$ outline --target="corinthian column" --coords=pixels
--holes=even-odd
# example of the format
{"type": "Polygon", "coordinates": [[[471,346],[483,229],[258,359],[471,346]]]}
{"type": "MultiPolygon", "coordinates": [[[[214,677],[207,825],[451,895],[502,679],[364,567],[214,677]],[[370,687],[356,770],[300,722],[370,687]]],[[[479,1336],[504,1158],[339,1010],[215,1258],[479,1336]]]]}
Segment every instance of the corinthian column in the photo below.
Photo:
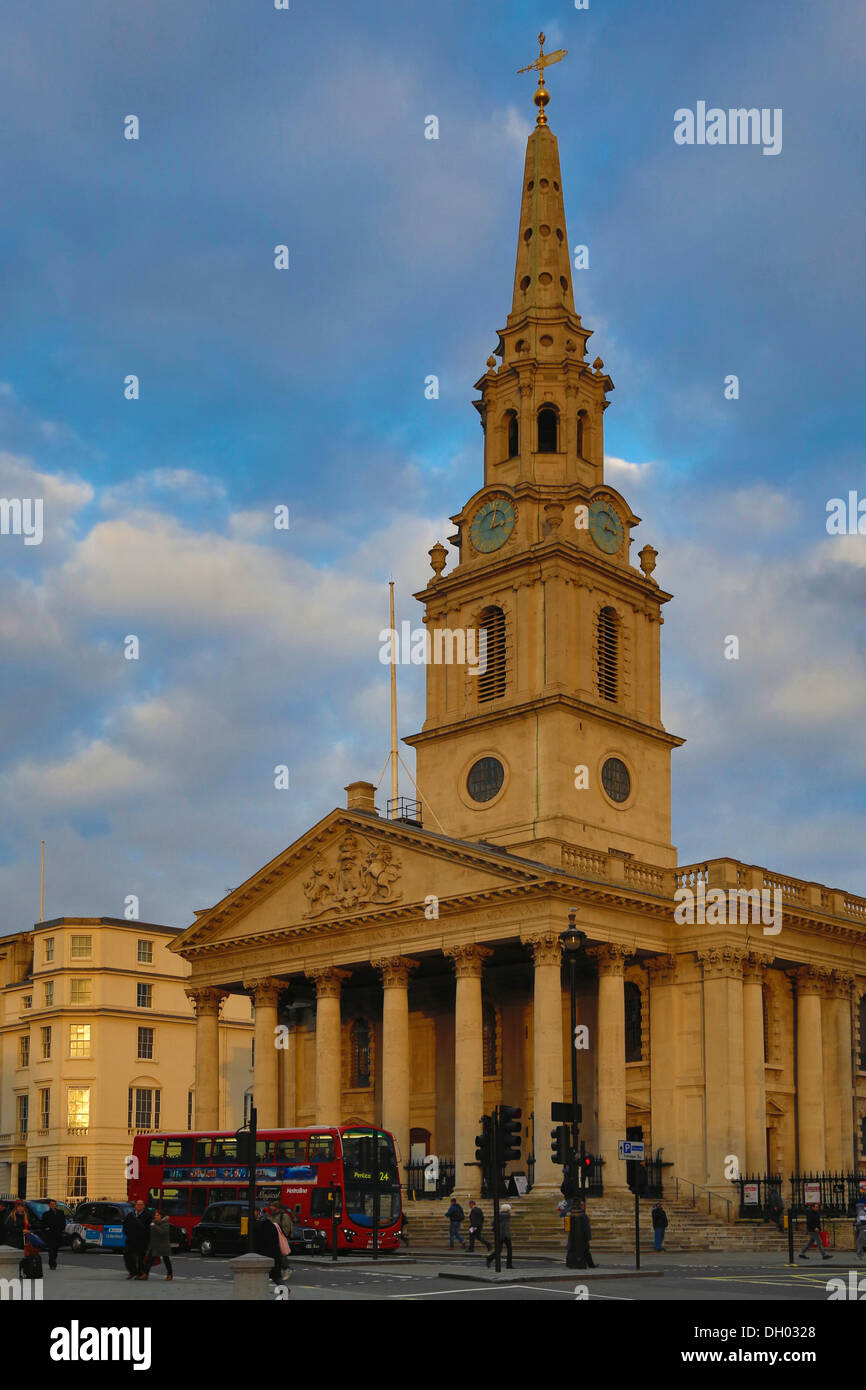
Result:
{"type": "Polygon", "coordinates": [[[853,972],[833,968],[829,973],[822,1010],[826,1150],[825,1159],[828,1170],[837,1172],[850,1170],[853,1165],[853,1093],[851,1019],[851,993],[854,980],[853,972]]]}
{"type": "Polygon", "coordinates": [[[534,968],[533,991],[533,1047],[534,1063],[533,1104],[536,1140],[535,1159],[535,1186],[559,1186],[562,1180],[560,1170],[555,1167],[550,1156],[550,1146],[546,1141],[550,1126],[550,1102],[563,1100],[563,1028],[561,962],[561,943],[558,933],[552,929],[521,934],[521,941],[531,950],[534,968]]]}
{"type": "Polygon", "coordinates": [[[703,966],[706,1138],[707,1185],[730,1193],[730,1177],[734,1171],[744,1172],[746,1167],[746,1123],[743,994],[743,950],[721,945],[696,953],[703,966]]]}
{"type": "Polygon", "coordinates": [[[383,1015],[382,1126],[394,1135],[401,1165],[408,1163],[410,1155],[409,1135],[410,1129],[410,1062],[408,988],[409,975],[419,962],[400,956],[374,960],[370,963],[381,973],[383,988],[383,1015]]]}
{"type": "Polygon", "coordinates": [[[763,993],[764,975],[771,958],[760,953],[750,952],[743,961],[743,1032],[744,1066],[745,1144],[745,1170],[751,1174],[762,1174],[767,1167],[766,1122],[766,1090],[764,1044],[764,1012],[763,993]]]}
{"type": "Polygon", "coordinates": [[[341,992],[343,982],[350,977],[351,972],[331,967],[324,967],[306,972],[307,976],[315,982],[317,991],[316,1032],[316,1124],[335,1126],[342,1122],[341,992]]]}
{"type": "Polygon", "coordinates": [[[796,982],[797,998],[797,1096],[799,1163],[801,1173],[824,1171],[826,1159],[824,1121],[824,1078],[822,1022],[822,997],[828,972],[813,966],[805,966],[791,973],[796,982]]]}
{"type": "Polygon", "coordinates": [[[254,1102],[257,1113],[257,1124],[260,1129],[277,1128],[279,1120],[278,1054],[276,1044],[277,1004],[281,983],[278,978],[264,977],[243,982],[252,995],[255,1007],[254,1032],[255,1049],[254,1076],[254,1102]]]}
{"type": "Polygon", "coordinates": [[[466,1167],[473,1166],[472,1187],[478,1186],[475,1168],[475,1137],[480,1131],[480,1120],[483,1110],[483,1027],[481,989],[483,961],[493,954],[490,949],[471,944],[445,947],[444,954],[452,960],[456,978],[455,1019],[455,1182],[457,1191],[463,1190],[470,1177],[466,1167]]]}
{"type": "Polygon", "coordinates": [[[220,1009],[228,991],[210,987],[202,988],[190,987],[184,991],[194,1005],[196,1018],[195,1083],[195,1123],[198,1130],[219,1129],[219,1025],[220,1009]]]}
{"type": "Polygon", "coordinates": [[[625,1007],[624,1002],[624,965],[630,949],[618,943],[609,943],[592,949],[588,953],[596,958],[598,970],[598,1036],[597,1043],[599,1152],[606,1160],[604,1177],[605,1187],[623,1187],[626,1183],[626,1165],[617,1159],[618,1142],[626,1138],[625,1007]]]}

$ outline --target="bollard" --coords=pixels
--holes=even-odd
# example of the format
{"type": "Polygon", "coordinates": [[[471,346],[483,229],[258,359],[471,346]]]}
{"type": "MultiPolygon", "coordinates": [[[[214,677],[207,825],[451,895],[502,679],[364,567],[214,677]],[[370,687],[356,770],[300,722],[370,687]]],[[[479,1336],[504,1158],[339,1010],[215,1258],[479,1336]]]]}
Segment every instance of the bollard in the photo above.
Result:
{"type": "Polygon", "coordinates": [[[272,1298],[271,1290],[273,1286],[268,1276],[274,1262],[265,1256],[249,1253],[228,1262],[233,1273],[234,1285],[233,1297],[237,1300],[251,1300],[262,1301],[272,1298]]]}

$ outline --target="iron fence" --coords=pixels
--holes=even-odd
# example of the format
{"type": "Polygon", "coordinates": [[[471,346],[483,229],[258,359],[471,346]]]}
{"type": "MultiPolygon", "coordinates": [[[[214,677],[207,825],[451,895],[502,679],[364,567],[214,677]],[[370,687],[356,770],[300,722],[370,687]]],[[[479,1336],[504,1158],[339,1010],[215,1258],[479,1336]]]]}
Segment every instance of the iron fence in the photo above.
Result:
{"type": "Polygon", "coordinates": [[[739,1190],[739,1218],[759,1220],[767,1218],[769,1194],[774,1190],[779,1192],[786,1207],[801,1215],[817,1200],[823,1214],[854,1217],[857,1201],[866,1196],[866,1174],[821,1172],[793,1175],[786,1181],[781,1174],[753,1174],[742,1176],[733,1183],[739,1190]]]}
{"type": "Polygon", "coordinates": [[[410,1193],[415,1200],[427,1198],[434,1199],[449,1195],[453,1192],[455,1184],[455,1162],[453,1158],[438,1158],[438,1175],[435,1185],[427,1185],[425,1159],[410,1159],[406,1166],[407,1175],[406,1182],[407,1197],[410,1193]]]}
{"type": "Polygon", "coordinates": [[[773,1191],[780,1192],[784,1204],[785,1194],[783,1188],[784,1179],[781,1174],[750,1174],[739,1177],[735,1182],[739,1189],[739,1218],[759,1220],[767,1219],[769,1195],[773,1191]]]}

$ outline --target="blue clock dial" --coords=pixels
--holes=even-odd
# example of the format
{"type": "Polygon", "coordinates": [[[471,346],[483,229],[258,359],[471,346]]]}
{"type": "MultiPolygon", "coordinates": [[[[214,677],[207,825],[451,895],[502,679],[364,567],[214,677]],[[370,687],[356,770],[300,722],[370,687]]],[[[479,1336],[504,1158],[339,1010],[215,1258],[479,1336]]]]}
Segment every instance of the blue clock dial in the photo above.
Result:
{"type": "Polygon", "coordinates": [[[481,553],[488,553],[496,550],[504,544],[510,536],[514,528],[516,517],[513,505],[507,497],[493,497],[481,505],[472,522],[470,530],[470,538],[475,549],[481,553]]]}
{"type": "Polygon", "coordinates": [[[619,549],[623,539],[624,531],[623,524],[616,510],[608,500],[596,499],[589,506],[589,531],[597,546],[606,554],[613,554],[619,549]]]}

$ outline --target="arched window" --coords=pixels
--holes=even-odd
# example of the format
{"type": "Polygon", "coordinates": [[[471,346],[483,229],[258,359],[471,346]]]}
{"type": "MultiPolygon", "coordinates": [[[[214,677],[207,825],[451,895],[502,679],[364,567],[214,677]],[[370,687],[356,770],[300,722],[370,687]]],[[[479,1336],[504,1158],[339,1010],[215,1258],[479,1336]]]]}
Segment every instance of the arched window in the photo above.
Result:
{"type": "Polygon", "coordinates": [[[555,408],[548,404],[544,404],[539,410],[537,419],[538,427],[538,452],[545,453],[557,452],[558,415],[555,408]]]}
{"type": "Polygon", "coordinates": [[[577,422],[577,428],[576,451],[578,458],[583,458],[584,450],[584,426],[585,412],[582,411],[578,413],[577,422]]]}
{"type": "Polygon", "coordinates": [[[643,1060],[642,1051],[642,1017],[641,994],[639,986],[633,982],[626,982],[624,989],[625,1017],[625,1036],[626,1062],[638,1062],[643,1060]]]}
{"type": "Polygon", "coordinates": [[[861,996],[859,1004],[859,1069],[866,1071],[866,994],[861,996]]]}
{"type": "Polygon", "coordinates": [[[479,656],[485,666],[483,673],[477,676],[478,698],[479,702],[486,702],[504,695],[506,686],[506,656],[505,615],[499,607],[491,606],[484,609],[479,619],[479,627],[486,635],[484,643],[479,642],[479,656]]]}
{"type": "Polygon", "coordinates": [[[496,1010],[493,1004],[487,1003],[483,1006],[483,1075],[488,1076],[494,1076],[497,1072],[497,1045],[496,1010]]]}
{"type": "Polygon", "coordinates": [[[370,1086],[371,1070],[371,1031],[369,1022],[364,1019],[357,1019],[351,1024],[350,1037],[350,1084],[353,1089],[366,1088],[370,1086]]]}
{"type": "Polygon", "coordinates": [[[597,638],[598,682],[598,692],[601,698],[613,702],[618,701],[618,617],[613,607],[603,607],[598,615],[597,638]]]}
{"type": "Polygon", "coordinates": [[[519,452],[519,433],[518,416],[516,411],[512,410],[507,412],[507,438],[508,450],[507,457],[512,458],[517,456],[519,452]]]}

